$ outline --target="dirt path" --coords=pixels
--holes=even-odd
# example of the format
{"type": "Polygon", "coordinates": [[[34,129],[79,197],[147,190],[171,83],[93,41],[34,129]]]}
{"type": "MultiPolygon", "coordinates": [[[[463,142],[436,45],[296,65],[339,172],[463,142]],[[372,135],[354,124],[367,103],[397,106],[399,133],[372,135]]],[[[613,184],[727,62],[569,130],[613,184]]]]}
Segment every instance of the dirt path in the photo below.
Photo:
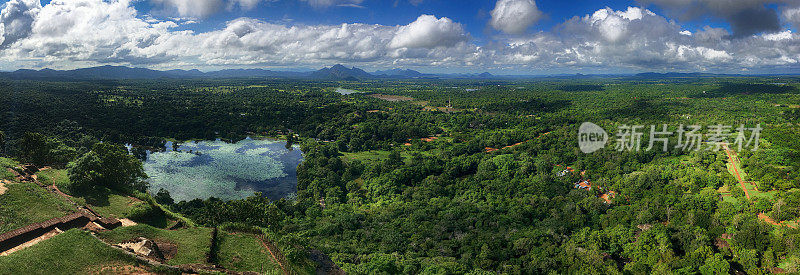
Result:
{"type": "Polygon", "coordinates": [[[4,194],[8,189],[9,188],[5,186],[10,184],[11,183],[5,180],[0,180],[0,195],[4,194]]]}
{"type": "Polygon", "coordinates": [[[785,226],[796,229],[798,227],[795,225],[788,224],[788,221],[778,222],[775,221],[764,213],[759,213],[758,216],[758,218],[764,221],[773,225],[781,226],[785,226]]]}
{"type": "Polygon", "coordinates": [[[272,257],[279,265],[283,273],[287,275],[291,273],[289,269],[289,265],[287,260],[277,247],[263,235],[258,235],[257,238],[261,241],[262,245],[266,248],[272,257]]]}
{"type": "MultiPolygon", "coordinates": [[[[741,177],[738,167],[739,167],[739,163],[738,158],[733,150],[730,149],[727,143],[721,143],[722,146],[725,150],[731,164],[733,168],[735,176],[741,187],[745,193],[748,200],[752,199],[751,198],[748,191],[745,185],[745,181],[741,177]]],[[[798,227],[787,223],[787,221],[777,222],[768,216],[764,213],[759,213],[758,216],[759,219],[770,224],[778,226],[786,226],[792,228],[796,228],[798,227]]],[[[753,182],[749,182],[754,186],[754,188],[757,192],[758,190],[753,182]]]]}
{"type": "Polygon", "coordinates": [[[735,176],[737,180],[745,194],[747,199],[750,200],[751,198],[749,193],[740,174],[738,167],[739,167],[739,163],[737,158],[734,153],[729,147],[727,143],[722,143],[721,145],[724,149],[725,150],[732,167],[733,167],[734,173],[735,176]]]}

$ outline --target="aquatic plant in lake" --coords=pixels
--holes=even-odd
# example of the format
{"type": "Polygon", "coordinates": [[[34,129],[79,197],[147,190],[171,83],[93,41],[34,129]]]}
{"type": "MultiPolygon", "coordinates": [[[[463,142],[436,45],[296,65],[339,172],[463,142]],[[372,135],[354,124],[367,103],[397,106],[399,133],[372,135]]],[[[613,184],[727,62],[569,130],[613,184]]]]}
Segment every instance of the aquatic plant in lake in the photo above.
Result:
{"type": "Polygon", "coordinates": [[[150,177],[150,192],[156,192],[162,188],[169,191],[176,201],[208,198],[213,197],[224,199],[239,199],[251,196],[257,191],[274,200],[296,192],[296,167],[302,160],[302,155],[297,145],[291,150],[285,149],[285,142],[270,140],[253,140],[249,138],[235,143],[228,143],[221,141],[188,142],[181,145],[177,151],[172,151],[168,143],[168,151],[150,153],[144,165],[145,170],[150,177]]]}

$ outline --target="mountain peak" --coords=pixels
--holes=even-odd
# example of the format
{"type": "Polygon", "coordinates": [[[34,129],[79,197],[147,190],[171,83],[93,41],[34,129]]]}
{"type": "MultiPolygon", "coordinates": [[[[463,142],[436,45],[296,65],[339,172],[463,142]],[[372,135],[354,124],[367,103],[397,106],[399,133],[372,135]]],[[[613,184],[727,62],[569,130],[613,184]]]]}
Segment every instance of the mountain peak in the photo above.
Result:
{"type": "Polygon", "coordinates": [[[315,78],[329,79],[342,80],[354,80],[370,78],[374,76],[356,67],[348,68],[340,64],[337,64],[329,68],[324,68],[312,73],[311,76],[315,78]]]}

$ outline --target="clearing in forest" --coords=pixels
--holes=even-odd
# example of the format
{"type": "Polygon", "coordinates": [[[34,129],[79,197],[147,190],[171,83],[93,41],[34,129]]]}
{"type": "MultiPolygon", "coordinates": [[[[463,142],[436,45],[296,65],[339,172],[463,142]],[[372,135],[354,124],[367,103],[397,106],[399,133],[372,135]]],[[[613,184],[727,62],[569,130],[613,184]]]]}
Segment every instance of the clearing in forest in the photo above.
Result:
{"type": "Polygon", "coordinates": [[[405,101],[410,101],[414,100],[414,98],[403,96],[392,95],[376,94],[371,94],[370,97],[392,102],[405,101]]]}
{"type": "MultiPolygon", "coordinates": [[[[729,170],[734,176],[744,192],[747,199],[749,200],[753,197],[765,197],[769,198],[774,195],[769,192],[762,192],[758,190],[754,182],[746,181],[744,179],[744,173],[741,169],[740,163],[736,152],[729,148],[728,144],[723,143],[722,146],[728,157],[729,162],[727,165],[729,170]]],[[[797,228],[797,221],[792,221],[776,222],[764,213],[759,213],[758,218],[765,222],[775,225],[781,225],[793,228],[797,228]]]]}

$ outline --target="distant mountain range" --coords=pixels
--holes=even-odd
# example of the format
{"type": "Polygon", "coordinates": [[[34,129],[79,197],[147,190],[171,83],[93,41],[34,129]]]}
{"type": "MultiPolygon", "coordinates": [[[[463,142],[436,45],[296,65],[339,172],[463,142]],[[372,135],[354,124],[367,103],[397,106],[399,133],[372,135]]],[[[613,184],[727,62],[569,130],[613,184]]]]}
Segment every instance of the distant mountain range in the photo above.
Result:
{"type": "Polygon", "coordinates": [[[275,71],[263,69],[229,69],[216,71],[204,72],[197,70],[172,70],[162,71],[143,68],[134,68],[122,66],[114,66],[110,65],[70,70],[60,70],[46,69],[36,70],[22,69],[11,72],[0,72],[0,77],[15,79],[54,80],[102,80],[125,79],[159,79],[163,78],[174,79],[213,78],[290,78],[324,80],[351,80],[380,79],[431,78],[492,78],[496,77],[487,72],[478,74],[424,74],[414,70],[406,69],[394,69],[369,73],[359,68],[353,67],[349,68],[339,64],[330,67],[314,71],[299,72],[289,71],[275,71]]]}
{"type": "Polygon", "coordinates": [[[496,76],[487,72],[470,74],[426,74],[414,70],[397,68],[388,70],[381,70],[371,73],[355,67],[348,67],[338,64],[333,66],[314,71],[275,71],[264,69],[228,69],[216,71],[204,72],[197,70],[172,70],[162,71],[143,68],[134,68],[122,66],[104,66],[67,70],[42,69],[38,70],[21,69],[13,72],[0,72],[0,78],[43,80],[102,80],[131,79],[185,79],[208,78],[286,78],[339,81],[339,80],[352,81],[372,79],[504,79],[549,78],[577,79],[619,77],[650,79],[718,77],[727,76],[746,76],[731,74],[690,73],[657,73],[651,72],[635,74],[610,74],[598,75],[568,74],[544,76],[496,76]]]}
{"type": "MultiPolygon", "coordinates": [[[[397,77],[418,78],[425,77],[426,75],[417,71],[408,69],[403,69],[395,68],[395,69],[379,71],[374,72],[374,75],[378,76],[391,77],[397,77]]],[[[430,76],[432,75],[428,75],[426,76],[430,76]]]]}

